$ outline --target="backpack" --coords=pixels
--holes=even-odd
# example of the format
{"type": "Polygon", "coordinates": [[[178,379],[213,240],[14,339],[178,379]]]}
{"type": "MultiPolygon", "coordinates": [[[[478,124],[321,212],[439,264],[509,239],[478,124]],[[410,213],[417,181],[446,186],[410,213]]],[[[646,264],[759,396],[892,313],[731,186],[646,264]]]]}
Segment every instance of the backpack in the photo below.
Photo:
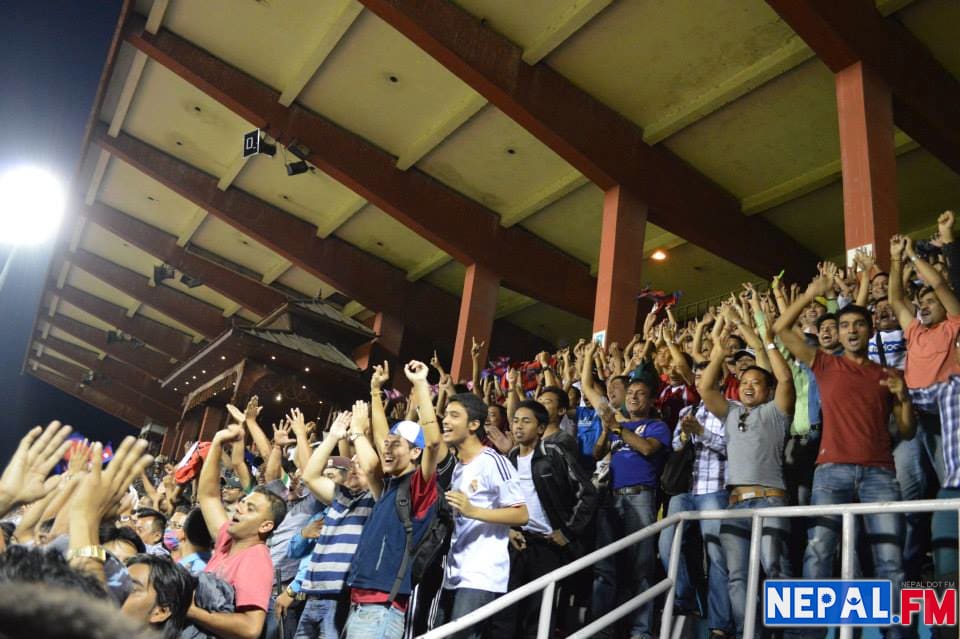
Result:
{"type": "Polygon", "coordinates": [[[406,537],[404,555],[389,596],[388,602],[392,603],[397,596],[408,568],[411,570],[411,583],[419,582],[428,569],[445,556],[449,549],[451,533],[454,526],[453,512],[446,500],[443,492],[438,489],[438,498],[434,512],[420,541],[414,546],[413,541],[413,524],[411,516],[411,506],[410,483],[413,473],[409,473],[399,480],[396,497],[396,510],[404,529],[406,537]]]}

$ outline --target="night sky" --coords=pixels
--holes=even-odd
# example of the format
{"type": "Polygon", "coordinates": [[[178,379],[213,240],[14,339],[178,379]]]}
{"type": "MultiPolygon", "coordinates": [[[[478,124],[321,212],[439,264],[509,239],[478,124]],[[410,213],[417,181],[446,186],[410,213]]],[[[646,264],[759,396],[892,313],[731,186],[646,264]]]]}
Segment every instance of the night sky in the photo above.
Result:
{"type": "MultiPolygon", "coordinates": [[[[19,164],[42,165],[68,184],[79,162],[84,129],[119,13],[120,0],[3,0],[0,9],[5,27],[0,46],[0,119],[3,123],[0,146],[0,172],[19,164]]],[[[20,373],[52,248],[46,245],[18,250],[0,297],[0,383],[4,414],[0,420],[0,463],[6,462],[23,433],[33,425],[59,418],[91,438],[117,441],[132,430],[126,424],[34,378],[20,373]]],[[[8,249],[0,245],[0,265],[6,259],[8,249]]]]}

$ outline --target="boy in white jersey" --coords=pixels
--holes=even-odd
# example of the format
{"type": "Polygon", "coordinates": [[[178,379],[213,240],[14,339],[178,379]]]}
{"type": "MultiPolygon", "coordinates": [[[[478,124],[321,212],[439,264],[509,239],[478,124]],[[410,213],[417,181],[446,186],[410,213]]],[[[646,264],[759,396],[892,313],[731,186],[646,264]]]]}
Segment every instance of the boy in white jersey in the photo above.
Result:
{"type": "MultiPolygon", "coordinates": [[[[446,498],[455,514],[455,523],[445,572],[438,625],[458,618],[488,603],[507,590],[510,573],[510,565],[508,545],[510,527],[527,525],[528,514],[521,488],[512,465],[498,453],[482,444],[487,408],[483,401],[470,392],[453,395],[448,404],[442,424],[442,439],[446,445],[458,449],[458,460],[446,498]]],[[[474,627],[455,636],[464,639],[480,639],[482,628],[474,627]]]]}

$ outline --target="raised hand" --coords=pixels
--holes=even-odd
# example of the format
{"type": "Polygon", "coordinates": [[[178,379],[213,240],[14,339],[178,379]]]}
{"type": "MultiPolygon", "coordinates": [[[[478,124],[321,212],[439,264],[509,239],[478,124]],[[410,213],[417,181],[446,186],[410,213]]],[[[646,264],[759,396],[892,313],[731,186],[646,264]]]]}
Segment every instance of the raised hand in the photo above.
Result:
{"type": "Polygon", "coordinates": [[[409,381],[414,384],[418,383],[426,383],[427,375],[429,370],[427,366],[421,362],[415,360],[411,360],[404,369],[404,373],[409,381]]]}
{"type": "Polygon", "coordinates": [[[674,343],[675,339],[674,326],[669,322],[664,322],[661,326],[661,334],[664,341],[668,343],[674,343]]]}
{"type": "Polygon", "coordinates": [[[647,314],[644,320],[643,325],[643,333],[644,339],[651,339],[653,335],[652,336],[652,332],[656,319],[656,314],[651,312],[647,314]]]}
{"type": "Polygon", "coordinates": [[[542,351],[537,354],[536,359],[539,364],[540,364],[541,368],[549,368],[549,355],[546,351],[542,351]]]}
{"type": "Polygon", "coordinates": [[[213,441],[213,445],[221,445],[227,443],[238,441],[242,442],[244,434],[243,426],[239,424],[229,424],[226,428],[219,431],[214,435],[213,441]]]}
{"type": "Polygon", "coordinates": [[[366,434],[369,429],[369,406],[367,402],[361,401],[356,401],[353,406],[349,428],[349,432],[358,434],[366,434]]]}
{"type": "Polygon", "coordinates": [[[485,341],[477,341],[475,337],[471,337],[472,342],[471,351],[471,356],[474,358],[478,358],[480,355],[485,345],[485,341]]]}
{"type": "Polygon", "coordinates": [[[508,388],[515,388],[518,382],[519,378],[519,373],[517,369],[513,368],[508,368],[506,375],[508,383],[508,388]]]}
{"type": "Polygon", "coordinates": [[[954,241],[953,228],[955,221],[955,213],[951,210],[947,210],[938,217],[938,228],[939,242],[942,244],[952,243],[954,241]]]}
{"type": "Polygon", "coordinates": [[[346,437],[352,416],[352,413],[348,411],[344,411],[337,414],[337,415],[330,427],[330,435],[338,440],[340,440],[346,437]]]}
{"type": "Polygon", "coordinates": [[[890,249],[891,259],[896,260],[902,259],[904,251],[906,247],[906,239],[903,235],[895,234],[890,239],[890,249]]]}
{"type": "MultiPolygon", "coordinates": [[[[126,436],[104,471],[101,463],[93,463],[89,472],[79,485],[71,507],[85,516],[91,518],[91,524],[98,525],[105,515],[117,507],[136,477],[143,473],[154,459],[145,453],[148,441],[126,436]]],[[[102,459],[103,446],[98,442],[93,445],[92,452],[94,459],[102,459]]]]}
{"type": "Polygon", "coordinates": [[[69,426],[62,426],[58,421],[53,421],[44,429],[39,426],[35,427],[22,438],[18,447],[0,478],[0,513],[5,513],[16,506],[33,502],[45,496],[55,484],[46,482],[47,476],[64,455],[70,444],[64,441],[73,429],[69,426]]]}
{"type": "Polygon", "coordinates": [[[821,273],[813,279],[807,289],[807,294],[817,297],[821,297],[827,295],[828,292],[832,291],[833,285],[833,277],[826,275],[821,270],[821,273]]]}
{"type": "Polygon", "coordinates": [[[290,436],[291,430],[293,426],[291,420],[288,418],[281,421],[279,426],[275,424],[273,426],[273,441],[275,445],[282,447],[295,444],[297,440],[290,436]]]}
{"type": "Polygon", "coordinates": [[[886,379],[879,381],[880,385],[886,386],[889,392],[896,397],[901,400],[905,399],[907,395],[906,386],[903,377],[893,373],[888,373],[886,379]]]}
{"type": "Polygon", "coordinates": [[[251,422],[256,423],[257,418],[263,409],[259,404],[258,396],[253,395],[248,402],[244,412],[245,419],[248,423],[251,422]]]}
{"type": "Polygon", "coordinates": [[[89,440],[85,439],[75,443],[70,451],[70,458],[68,462],[67,472],[71,475],[76,475],[86,470],[87,463],[90,456],[91,448],[89,440]]]}
{"type": "Polygon", "coordinates": [[[389,366],[388,362],[384,361],[382,365],[373,365],[373,373],[371,377],[371,390],[379,391],[388,382],[390,377],[389,366]]]}

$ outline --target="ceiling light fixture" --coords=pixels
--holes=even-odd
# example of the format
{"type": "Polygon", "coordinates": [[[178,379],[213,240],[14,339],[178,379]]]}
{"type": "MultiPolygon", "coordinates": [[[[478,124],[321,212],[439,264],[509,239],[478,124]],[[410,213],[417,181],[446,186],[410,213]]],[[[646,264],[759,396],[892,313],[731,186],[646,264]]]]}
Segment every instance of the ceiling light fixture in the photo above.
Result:
{"type": "Polygon", "coordinates": [[[166,263],[153,267],[153,280],[155,284],[159,284],[164,281],[174,279],[176,278],[176,272],[174,268],[166,263]]]}
{"type": "Polygon", "coordinates": [[[658,261],[663,261],[667,259],[667,253],[662,250],[658,249],[651,254],[651,259],[658,261]]]}

